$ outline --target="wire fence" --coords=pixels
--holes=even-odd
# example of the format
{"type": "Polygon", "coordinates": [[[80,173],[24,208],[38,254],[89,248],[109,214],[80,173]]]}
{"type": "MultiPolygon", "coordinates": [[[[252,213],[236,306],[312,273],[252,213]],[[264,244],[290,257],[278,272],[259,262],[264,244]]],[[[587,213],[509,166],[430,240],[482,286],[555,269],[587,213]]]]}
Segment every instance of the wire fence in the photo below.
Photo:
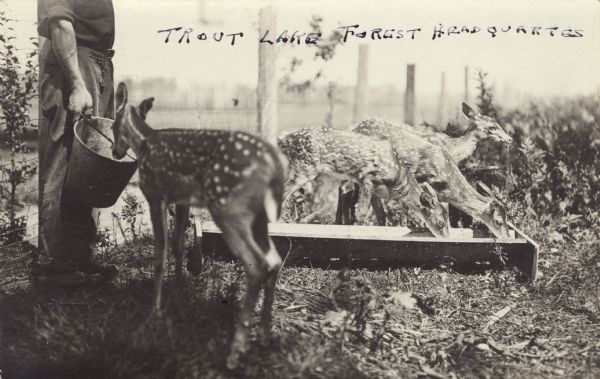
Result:
{"type": "Polygon", "coordinates": [[[5,19],[8,21],[21,22],[28,22],[37,23],[37,20],[35,19],[20,19],[9,18],[5,19]]]}
{"type": "Polygon", "coordinates": [[[36,189],[27,190],[29,191],[24,191],[16,193],[17,197],[18,196],[26,194],[33,193],[38,191],[38,188],[34,188],[36,189]]]}
{"type": "MultiPolygon", "coordinates": [[[[0,240],[16,233],[31,230],[36,230],[38,225],[37,221],[32,224],[28,223],[31,218],[38,216],[38,211],[30,213],[28,211],[23,214],[17,214],[17,217],[27,217],[26,225],[16,228],[3,231],[0,235],[0,240]]],[[[34,235],[25,235],[24,238],[9,244],[0,246],[0,252],[26,242],[30,242],[36,240],[38,237],[37,233],[34,235]]],[[[14,162],[4,163],[0,165],[0,171],[6,171],[6,167],[16,166],[32,162],[37,162],[40,160],[36,157],[32,158],[16,160],[14,162]]],[[[15,193],[15,197],[19,198],[25,195],[38,192],[39,188],[29,188],[25,187],[25,189],[15,193]]],[[[1,178],[0,183],[0,188],[8,188],[7,184],[13,183],[13,180],[1,178]]],[[[34,173],[23,175],[24,179],[32,179],[36,174],[34,173]]]]}
{"type": "Polygon", "coordinates": [[[5,250],[11,247],[18,245],[22,243],[28,242],[38,238],[38,235],[35,235],[12,243],[7,245],[1,246],[0,247],[0,251],[5,250]]]}
{"type": "MultiPolygon", "coordinates": [[[[20,164],[33,161],[39,161],[39,159],[37,158],[31,158],[29,159],[19,160],[15,160],[14,164],[20,164]]],[[[12,162],[10,163],[2,164],[1,163],[0,168],[9,167],[7,166],[12,166],[13,163],[12,162]]]]}
{"type": "Polygon", "coordinates": [[[18,228],[15,228],[9,231],[2,233],[0,233],[0,237],[6,236],[18,231],[25,230],[38,226],[38,223],[34,223],[36,224],[33,224],[18,228]]]}
{"type": "MultiPolygon", "coordinates": [[[[4,184],[13,183],[16,179],[3,179],[5,180],[0,180],[0,184],[6,183],[4,184]]],[[[31,178],[35,176],[35,174],[25,174],[27,175],[23,175],[20,179],[24,179],[31,178]]]]}

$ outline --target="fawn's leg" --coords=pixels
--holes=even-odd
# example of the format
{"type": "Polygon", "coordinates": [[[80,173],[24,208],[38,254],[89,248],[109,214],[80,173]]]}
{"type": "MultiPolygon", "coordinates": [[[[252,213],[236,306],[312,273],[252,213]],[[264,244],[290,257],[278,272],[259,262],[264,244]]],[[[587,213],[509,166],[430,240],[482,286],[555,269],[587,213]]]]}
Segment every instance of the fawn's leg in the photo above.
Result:
{"type": "Polygon", "coordinates": [[[345,199],[344,194],[342,189],[343,183],[342,181],[342,186],[341,184],[338,188],[338,201],[336,215],[335,224],[338,225],[342,225],[343,223],[343,216],[345,205],[345,199]]]}
{"type": "Polygon", "coordinates": [[[380,198],[376,196],[371,196],[370,201],[375,214],[377,219],[378,225],[383,226],[387,225],[386,224],[386,216],[385,211],[383,207],[382,202],[380,198]]]}
{"type": "Polygon", "coordinates": [[[176,281],[181,284],[182,278],[182,263],[183,249],[184,241],[183,241],[188,218],[189,214],[190,207],[185,205],[176,205],[175,214],[175,229],[173,237],[173,250],[175,257],[175,264],[176,281]]]}
{"type": "Polygon", "coordinates": [[[359,200],[360,196],[360,188],[358,184],[354,184],[353,190],[349,192],[346,202],[346,209],[347,213],[346,218],[346,225],[354,225],[356,222],[356,206],[359,200]]]}
{"type": "Polygon", "coordinates": [[[230,353],[227,359],[227,367],[231,369],[238,367],[240,357],[247,352],[249,345],[248,337],[250,326],[259,292],[267,276],[268,264],[264,253],[257,245],[252,235],[252,226],[254,215],[250,213],[240,214],[239,209],[245,209],[247,204],[236,205],[230,204],[231,208],[238,211],[231,214],[223,214],[219,212],[211,212],[215,221],[223,233],[223,238],[233,254],[241,260],[247,276],[247,288],[236,325],[230,353]]]}
{"type": "Polygon", "coordinates": [[[202,222],[199,218],[195,217],[193,226],[194,228],[194,241],[193,246],[190,252],[187,257],[187,269],[193,276],[199,275],[202,270],[202,257],[203,253],[202,248],[202,222]]]}
{"type": "MultiPolygon", "coordinates": [[[[264,284],[264,296],[263,307],[261,315],[259,334],[259,341],[263,346],[267,346],[271,340],[272,307],[274,300],[274,295],[276,283],[281,266],[280,262],[279,265],[268,272],[268,275],[264,284]]],[[[269,236],[269,255],[273,254],[279,257],[279,255],[271,238],[269,236]]]]}
{"type": "Polygon", "coordinates": [[[168,237],[167,216],[167,203],[163,200],[157,201],[149,201],[151,219],[153,226],[155,243],[154,258],[154,298],[153,311],[160,314],[161,295],[163,274],[167,252],[167,246],[166,242],[168,237]]]}
{"type": "Polygon", "coordinates": [[[343,188],[350,184],[346,181],[343,181],[340,186],[338,190],[338,205],[336,215],[336,219],[335,223],[339,225],[351,225],[355,223],[355,206],[357,202],[358,186],[353,185],[354,188],[348,191],[343,188]]]}
{"type": "Polygon", "coordinates": [[[312,172],[308,173],[304,172],[300,174],[294,169],[290,167],[290,171],[288,177],[284,185],[284,192],[282,200],[282,204],[285,205],[290,201],[290,197],[297,191],[303,188],[307,183],[316,178],[319,174],[312,172]]]}
{"type": "Polygon", "coordinates": [[[264,281],[264,294],[263,305],[258,333],[259,341],[264,347],[270,342],[271,338],[272,304],[273,306],[275,287],[282,261],[280,256],[272,240],[268,234],[268,218],[265,210],[261,210],[256,213],[254,221],[252,225],[252,235],[244,235],[247,244],[254,250],[259,250],[267,263],[267,275],[264,281]]]}

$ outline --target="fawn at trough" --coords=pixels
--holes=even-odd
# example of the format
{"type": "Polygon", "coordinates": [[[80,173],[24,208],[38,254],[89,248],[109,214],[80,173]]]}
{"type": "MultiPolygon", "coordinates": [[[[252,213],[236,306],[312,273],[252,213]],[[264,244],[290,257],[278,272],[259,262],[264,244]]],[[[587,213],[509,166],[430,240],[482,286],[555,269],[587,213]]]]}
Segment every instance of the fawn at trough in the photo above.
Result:
{"type": "Polygon", "coordinates": [[[460,136],[452,137],[445,133],[437,132],[427,132],[419,131],[410,125],[399,123],[394,123],[388,120],[377,118],[371,118],[362,121],[352,130],[361,134],[377,136],[381,138],[386,138],[399,132],[406,133],[412,133],[431,143],[445,147],[449,152],[457,165],[474,154],[477,145],[479,141],[489,140],[501,143],[508,148],[512,144],[512,139],[502,128],[495,119],[481,114],[464,102],[462,108],[464,116],[468,119],[469,123],[468,127],[460,136]]]}
{"type": "Polygon", "coordinates": [[[495,236],[502,238],[509,238],[505,208],[495,199],[482,196],[470,185],[458,168],[453,158],[445,147],[431,143],[412,133],[407,133],[400,129],[392,135],[387,135],[382,140],[390,141],[400,161],[405,162],[419,182],[427,182],[436,190],[439,200],[447,202],[466,213],[482,221],[495,236]]]}
{"type": "MultiPolygon", "coordinates": [[[[360,122],[353,130],[358,133],[383,139],[401,141],[406,138],[412,141],[412,144],[402,144],[400,155],[409,161],[415,173],[419,167],[424,168],[429,164],[431,160],[436,159],[440,162],[447,160],[444,153],[435,149],[426,148],[428,146],[435,145],[446,151],[451,159],[446,162],[451,172],[458,173],[462,178],[462,173],[453,167],[473,154],[479,141],[488,140],[499,142],[508,147],[512,143],[512,139],[493,118],[481,114],[463,102],[462,107],[463,113],[470,123],[467,129],[460,137],[451,137],[444,133],[432,132],[421,132],[406,124],[395,123],[377,118],[368,119],[360,122]],[[434,150],[439,154],[436,158],[431,154],[434,150]]],[[[347,223],[351,223],[352,217],[342,217],[353,212],[353,208],[356,202],[353,192],[359,190],[355,188],[349,191],[341,192],[336,219],[347,223]]],[[[386,225],[386,216],[380,199],[373,195],[371,202],[380,225],[386,225]]],[[[493,227],[488,225],[497,236],[505,236],[501,228],[494,231],[493,227]]],[[[467,213],[472,215],[474,210],[470,209],[467,213]]],[[[462,187],[462,180],[457,179],[462,187]]],[[[458,198],[453,200],[458,202],[458,198]]]]}
{"type": "Polygon", "coordinates": [[[227,359],[229,369],[238,366],[240,357],[247,351],[249,344],[249,327],[260,290],[265,288],[259,335],[262,343],[267,343],[270,337],[271,311],[277,277],[281,263],[281,258],[268,234],[268,222],[275,222],[279,217],[284,188],[286,165],[274,147],[258,137],[247,133],[220,130],[152,129],[145,121],[145,116],[152,106],[154,98],[145,99],[138,107],[128,106],[126,86],[120,82],[116,95],[116,117],[113,126],[113,156],[118,159],[122,158],[130,147],[136,155],[139,162],[140,187],[149,204],[155,240],[154,261],[154,295],[153,312],[160,312],[162,280],[167,252],[167,205],[176,204],[175,231],[173,235],[173,249],[176,261],[176,278],[181,281],[183,235],[190,206],[207,207],[215,223],[221,230],[225,241],[232,252],[242,261],[247,277],[247,289],[236,325],[230,353],[227,359]]]}
{"type": "Polygon", "coordinates": [[[434,190],[428,185],[420,186],[407,168],[398,159],[389,141],[369,137],[352,132],[325,128],[306,128],[287,134],[279,139],[278,145],[289,161],[290,171],[284,197],[284,202],[297,190],[320,175],[324,175],[361,184],[369,192],[375,193],[380,197],[398,200],[406,206],[416,216],[425,223],[434,235],[445,237],[449,235],[448,219],[446,210],[438,200],[434,190]]]}

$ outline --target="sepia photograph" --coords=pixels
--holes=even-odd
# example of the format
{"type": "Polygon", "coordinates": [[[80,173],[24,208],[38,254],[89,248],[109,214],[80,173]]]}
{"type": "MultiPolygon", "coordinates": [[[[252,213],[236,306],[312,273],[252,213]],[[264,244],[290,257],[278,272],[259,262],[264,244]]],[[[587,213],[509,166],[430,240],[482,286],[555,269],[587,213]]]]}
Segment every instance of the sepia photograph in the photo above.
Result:
{"type": "Polygon", "coordinates": [[[599,0],[329,0],[0,0],[0,379],[59,378],[593,378],[600,377],[600,14],[599,0]]]}

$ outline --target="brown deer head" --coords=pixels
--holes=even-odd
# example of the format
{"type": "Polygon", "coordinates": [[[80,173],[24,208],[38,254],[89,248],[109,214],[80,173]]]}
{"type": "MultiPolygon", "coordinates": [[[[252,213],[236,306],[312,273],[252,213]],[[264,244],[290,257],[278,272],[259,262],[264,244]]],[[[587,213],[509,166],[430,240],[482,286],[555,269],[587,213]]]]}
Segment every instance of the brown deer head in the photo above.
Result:
{"type": "Polygon", "coordinates": [[[446,209],[439,200],[436,192],[428,183],[418,184],[410,172],[408,172],[409,177],[408,184],[413,189],[407,192],[407,188],[401,188],[402,184],[394,186],[389,193],[389,197],[382,196],[381,191],[376,191],[375,195],[387,200],[396,200],[401,202],[417,217],[422,221],[435,236],[445,238],[449,237],[449,220],[448,213],[446,209]]]}
{"type": "Polygon", "coordinates": [[[135,127],[126,123],[132,123],[132,119],[145,120],[147,114],[153,106],[154,97],[148,98],[142,101],[139,106],[134,109],[127,104],[128,98],[128,91],[126,85],[121,82],[118,86],[115,97],[116,101],[116,109],[115,120],[112,125],[113,137],[114,141],[112,149],[112,154],[115,159],[122,159],[126,154],[131,144],[131,138],[136,138],[130,133],[136,133],[134,130],[135,127]]]}
{"type": "Polygon", "coordinates": [[[512,138],[506,133],[495,119],[489,116],[483,115],[464,102],[462,106],[463,113],[469,121],[469,129],[474,130],[478,135],[480,139],[490,139],[501,143],[508,147],[512,142],[512,138]]]}
{"type": "Polygon", "coordinates": [[[509,235],[507,225],[507,213],[505,208],[499,201],[494,199],[490,202],[480,218],[497,237],[504,238],[509,238],[509,235]]]}

